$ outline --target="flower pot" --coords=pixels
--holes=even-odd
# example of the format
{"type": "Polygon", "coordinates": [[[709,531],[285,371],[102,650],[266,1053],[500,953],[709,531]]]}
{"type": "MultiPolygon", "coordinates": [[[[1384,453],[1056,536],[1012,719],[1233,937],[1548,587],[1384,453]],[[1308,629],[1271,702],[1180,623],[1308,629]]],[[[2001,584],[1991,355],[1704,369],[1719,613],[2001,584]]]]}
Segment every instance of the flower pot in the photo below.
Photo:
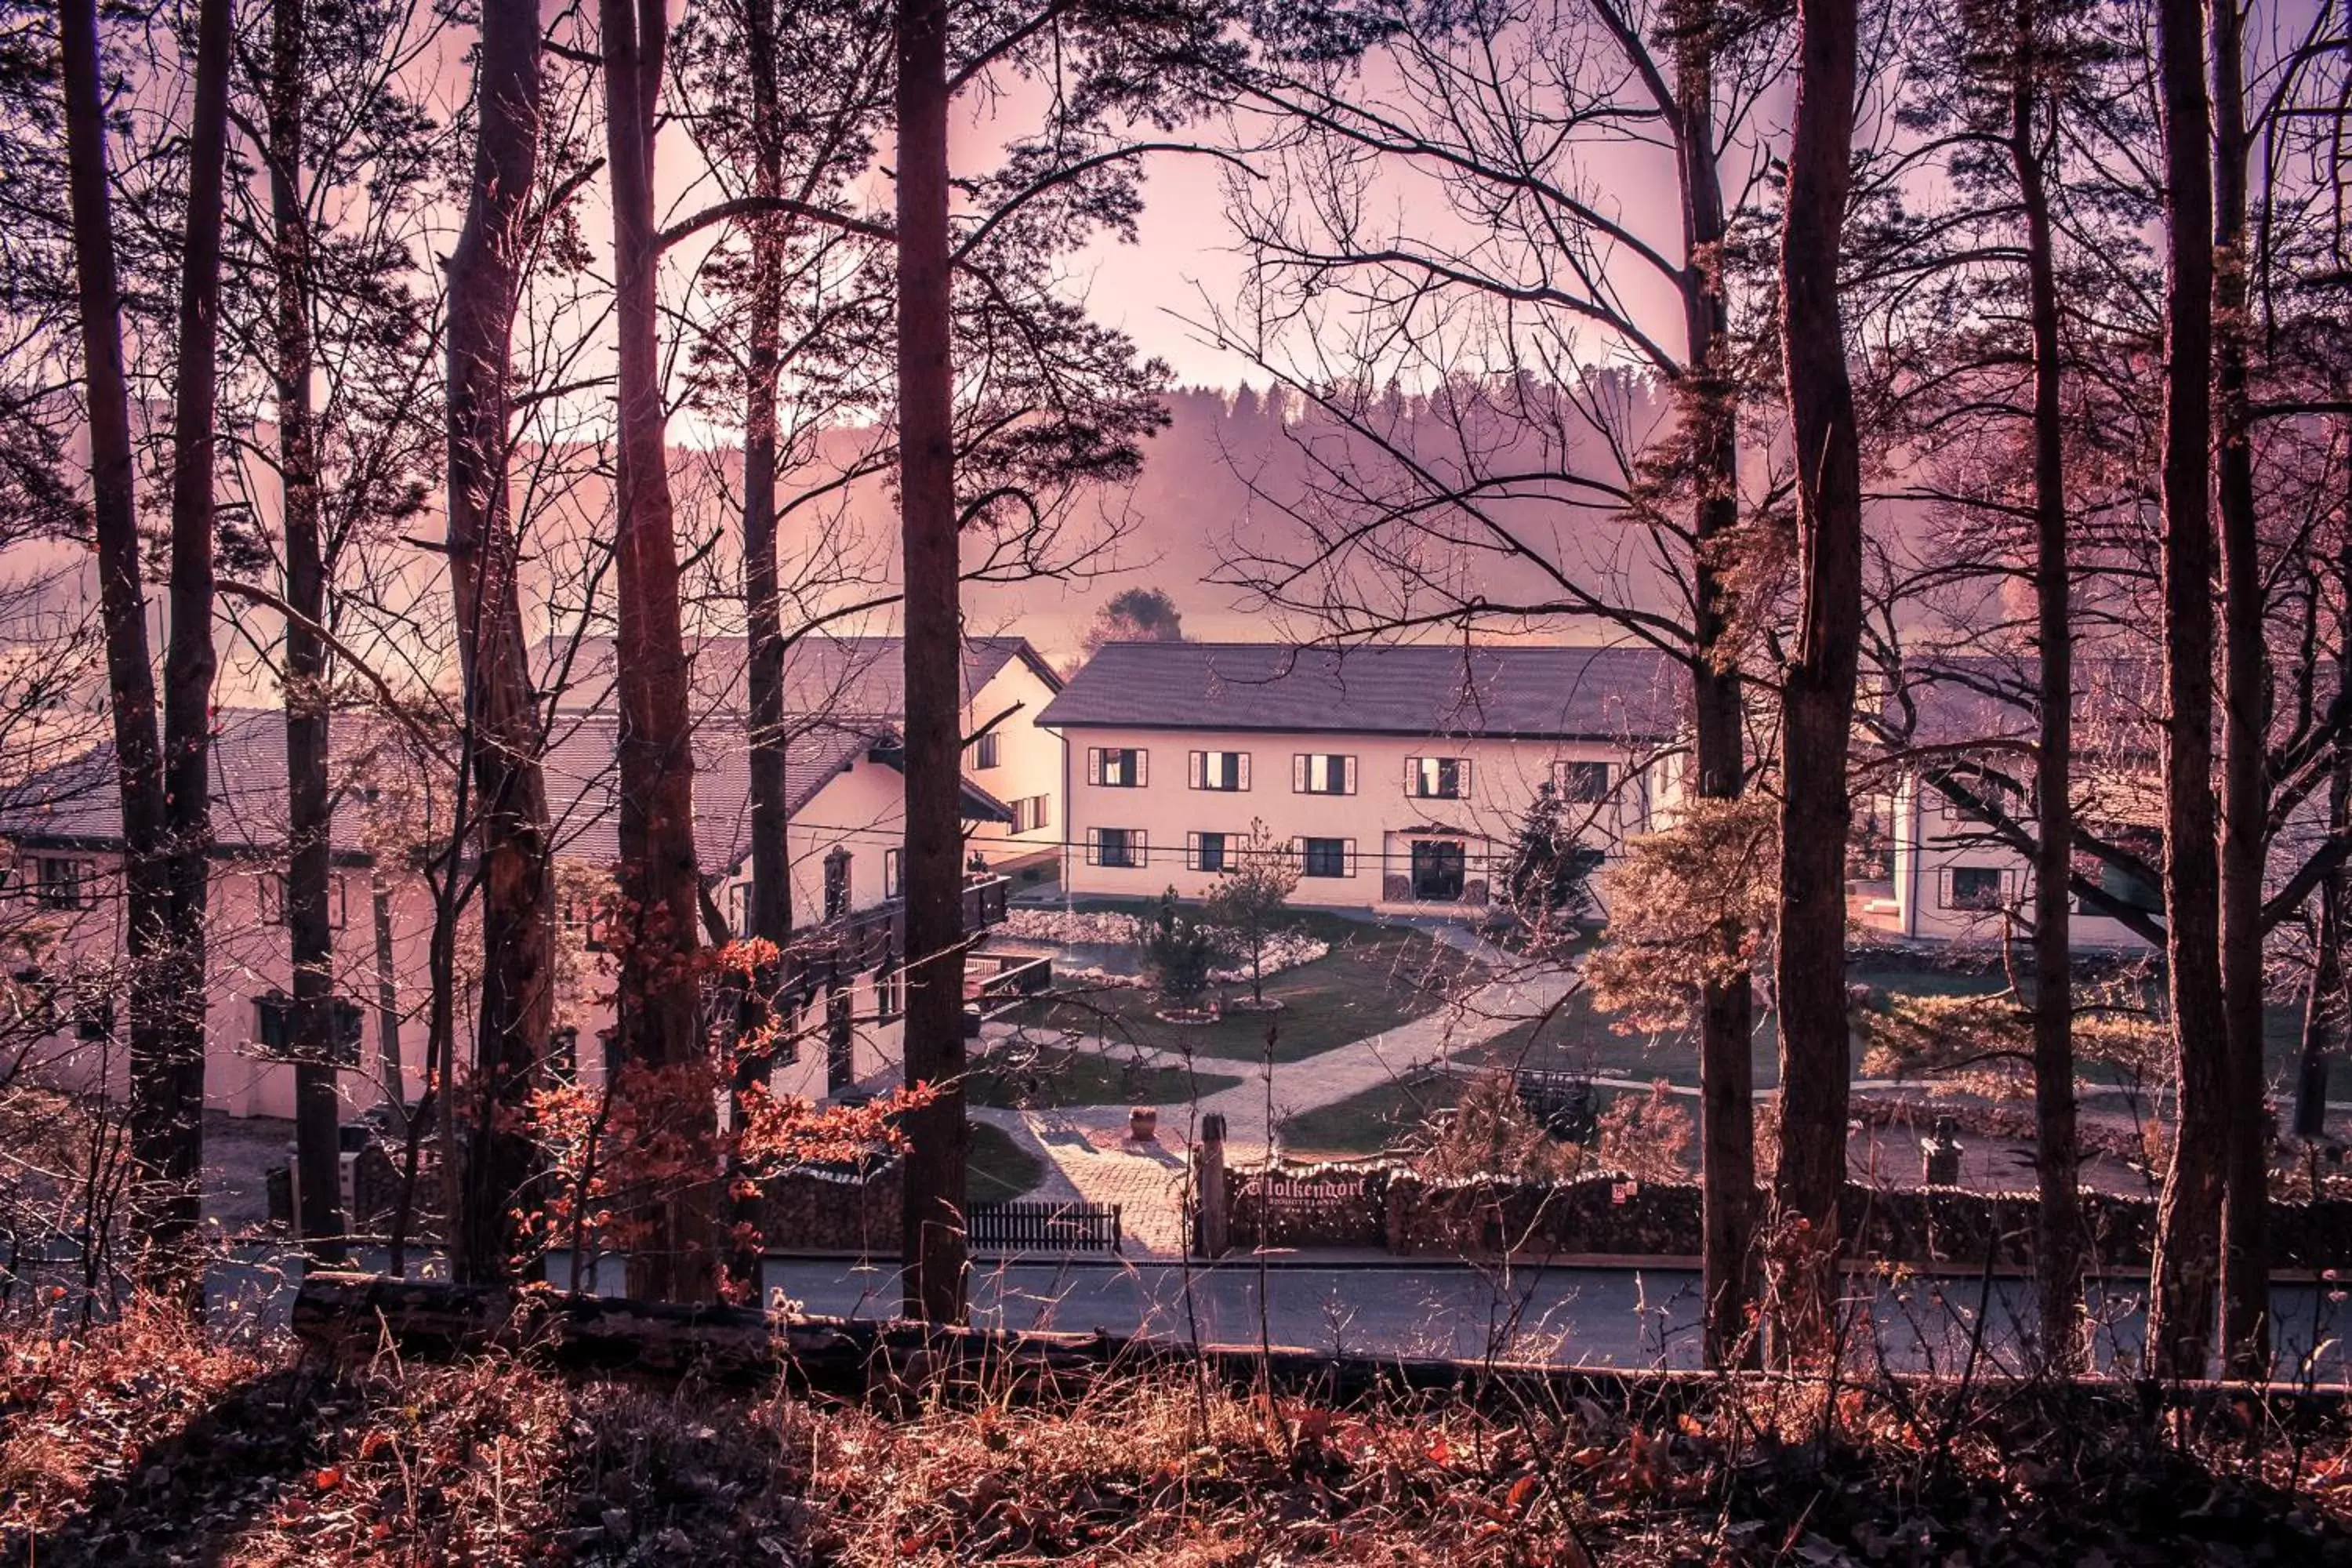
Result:
{"type": "Polygon", "coordinates": [[[1159,1113],[1155,1108],[1135,1107],[1130,1110],[1130,1138],[1137,1142],[1150,1142],[1156,1140],[1159,1113]]]}

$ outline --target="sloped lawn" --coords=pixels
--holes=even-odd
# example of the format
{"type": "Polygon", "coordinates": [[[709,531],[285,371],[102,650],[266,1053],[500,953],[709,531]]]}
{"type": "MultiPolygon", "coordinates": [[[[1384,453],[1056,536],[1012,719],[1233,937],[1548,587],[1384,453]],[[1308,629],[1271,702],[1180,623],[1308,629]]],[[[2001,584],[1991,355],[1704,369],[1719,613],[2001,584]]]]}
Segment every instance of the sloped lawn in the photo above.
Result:
{"type": "MultiPolygon", "coordinates": [[[[1265,996],[1284,1005],[1272,1014],[1230,1011],[1213,1024],[1179,1026],[1157,1019],[1161,1002],[1146,989],[1125,987],[1075,988],[1057,999],[1024,1009],[1017,1021],[1045,1029],[1076,1028],[1110,1052],[1129,1042],[1226,1062],[1263,1061],[1271,1026],[1273,1060],[1279,1063],[1300,1061],[1430,1014],[1486,976],[1484,966],[1416,929],[1373,924],[1314,910],[1298,914],[1297,924],[1333,945],[1328,956],[1267,978],[1265,996]]],[[[1246,984],[1215,987],[1223,997],[1246,1001],[1251,994],[1246,984]]]]}

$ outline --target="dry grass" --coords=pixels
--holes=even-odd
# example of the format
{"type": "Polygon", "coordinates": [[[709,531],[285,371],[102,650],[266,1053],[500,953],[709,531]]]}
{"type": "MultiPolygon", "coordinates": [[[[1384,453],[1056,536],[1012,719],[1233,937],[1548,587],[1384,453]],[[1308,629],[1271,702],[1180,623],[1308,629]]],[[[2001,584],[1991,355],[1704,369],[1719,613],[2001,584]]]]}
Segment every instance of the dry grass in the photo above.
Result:
{"type": "Polygon", "coordinates": [[[0,1359],[0,1563],[827,1563],[1465,1564],[2060,1564],[2352,1563],[2352,1447],[2340,1415],[2290,1434],[2232,1411],[2194,1432],[2144,1423],[2128,1401],[1944,1394],[1923,1403],[1897,1389],[1734,1398],[1633,1414],[1577,1399],[1536,1409],[1479,1409],[1452,1398],[1347,1411],[1231,1394],[1175,1378],[1108,1376],[1055,1400],[966,1390],[950,1402],[910,1393],[865,1407],[555,1376],[510,1357],[427,1368],[384,1359],[354,1374],[211,1344],[173,1319],[144,1310],[74,1340],[16,1332],[0,1359]]]}

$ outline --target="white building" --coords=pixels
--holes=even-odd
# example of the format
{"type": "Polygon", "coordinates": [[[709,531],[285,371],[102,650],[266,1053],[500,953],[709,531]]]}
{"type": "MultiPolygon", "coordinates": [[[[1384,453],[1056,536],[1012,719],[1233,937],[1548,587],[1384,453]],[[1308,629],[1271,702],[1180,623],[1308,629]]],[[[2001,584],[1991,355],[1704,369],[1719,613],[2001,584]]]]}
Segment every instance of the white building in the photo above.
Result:
{"type": "MultiPolygon", "coordinates": [[[[1857,886],[1857,916],[1864,930],[1906,940],[1936,942],[1998,942],[2030,931],[2034,883],[2032,856],[2038,672],[2032,659],[1946,656],[1921,660],[1883,708],[1883,735],[1892,758],[1874,768],[1880,788],[1857,795],[1855,812],[1867,866],[1857,886]]],[[[2084,952],[2129,952],[2151,944],[2119,910],[2149,914],[2161,926],[2162,804],[2153,729],[2156,670],[2144,661],[2084,660],[2078,666],[2074,807],[2082,829],[2119,853],[2106,858],[2078,847],[2075,868],[2100,893],[2073,899],[2071,945],[2084,952]]]]}
{"type": "Polygon", "coordinates": [[[1071,679],[1039,719],[1066,741],[1067,889],[1076,895],[1203,896],[1257,822],[1296,856],[1302,871],[1297,903],[1421,913],[1482,911],[1540,786],[1558,789],[1588,844],[1610,855],[1669,804],[1676,771],[1669,757],[1681,718],[1685,683],[1677,661],[1653,650],[1511,644],[1383,646],[1335,650],[1275,644],[1134,643],[1108,644],[1071,679]]]}
{"type": "MultiPolygon", "coordinates": [[[[898,870],[904,830],[903,750],[873,638],[864,647],[809,655],[810,683],[799,689],[863,698],[866,710],[795,716],[787,740],[786,784],[794,930],[837,931],[842,963],[813,966],[797,1033],[809,1043],[779,1067],[776,1089],[813,1099],[896,1065],[898,1050],[898,870]]],[[[351,713],[334,720],[329,784],[335,796],[330,907],[342,1090],[354,1113],[385,1098],[396,1078],[410,1104],[424,1089],[435,895],[415,849],[446,830],[447,780],[433,788],[396,725],[351,713]]],[[[63,1084],[124,1086],[121,963],[124,946],[120,799],[110,743],[35,775],[0,798],[5,961],[26,992],[61,998],[28,1064],[63,1084]]],[[[224,710],[212,744],[214,851],[208,937],[206,1106],[236,1116],[292,1116],[295,1076],[284,1055],[291,941],[283,922],[287,784],[282,709],[224,710]]],[[[594,1043],[610,1024],[613,972],[591,914],[617,856],[617,737],[607,702],[563,700],[553,716],[544,763],[555,852],[559,919],[555,1047],[592,1074],[601,1063],[594,1043]]],[[[965,667],[983,723],[1006,713],[964,782],[966,829],[996,866],[1034,858],[1057,816],[1060,742],[1029,722],[1051,691],[1052,673],[1016,638],[974,647],[965,667]],[[998,798],[981,778],[1029,792],[1020,806],[998,798]]],[[[696,851],[711,906],[731,935],[743,934],[750,869],[750,774],[740,704],[708,700],[695,731],[696,851]]],[[[456,1035],[467,1056],[477,1026],[464,972],[479,942],[469,918],[458,942],[456,1035]]],[[[991,874],[967,889],[967,924],[1001,919],[1005,882],[991,874]]],[[[698,690],[717,690],[713,660],[698,668],[698,690]]]]}
{"type": "MultiPolygon", "coordinates": [[[[1060,738],[1038,725],[1038,717],[1062,686],[1052,668],[1023,637],[967,637],[962,669],[966,778],[975,786],[1007,807],[1009,820],[980,822],[971,832],[971,848],[998,871],[1014,872],[1053,858],[1061,818],[1062,752],[1060,738]]],[[[788,645],[782,700],[788,732],[857,721],[895,728],[904,722],[903,640],[898,637],[808,636],[788,645]]],[[[588,637],[542,642],[534,670],[541,689],[554,694],[558,714],[612,713],[613,640],[588,637]]],[[[693,700],[697,712],[740,733],[749,709],[749,643],[741,637],[709,637],[689,643],[693,700]]],[[[873,837],[857,824],[860,838],[873,837]]]]}

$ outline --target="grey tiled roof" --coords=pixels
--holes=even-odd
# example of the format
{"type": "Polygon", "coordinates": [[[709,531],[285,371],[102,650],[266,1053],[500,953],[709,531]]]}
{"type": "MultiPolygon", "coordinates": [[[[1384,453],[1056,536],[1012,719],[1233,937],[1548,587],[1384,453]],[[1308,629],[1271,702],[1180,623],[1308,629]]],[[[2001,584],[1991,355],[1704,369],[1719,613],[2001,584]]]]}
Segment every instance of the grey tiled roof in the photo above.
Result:
{"type": "MultiPolygon", "coordinates": [[[[789,713],[873,716],[894,721],[904,717],[903,639],[896,637],[811,637],[790,645],[786,658],[784,707],[789,713]]],[[[613,637],[542,640],[533,662],[533,676],[543,691],[562,679],[561,709],[576,711],[611,709],[614,651],[613,637]]],[[[748,705],[748,639],[738,635],[688,639],[698,711],[742,713],[748,705]]],[[[967,637],[962,674],[966,701],[1016,658],[1028,663],[1052,687],[1059,684],[1051,668],[1023,637],[967,637]]]]}
{"type": "MultiPolygon", "coordinates": [[[[285,731],[282,709],[222,710],[211,753],[214,780],[213,819],[215,845],[224,849],[269,854],[281,850],[287,836],[285,731]]],[[[544,759],[550,813],[558,855],[603,865],[617,858],[617,721],[607,714],[561,719],[544,759]]],[[[113,748],[110,742],[0,794],[0,837],[32,843],[108,847],[121,843],[121,812],[113,748]]],[[[705,872],[736,866],[749,855],[750,775],[741,729],[722,723],[698,728],[694,740],[697,855],[705,872]]],[[[867,752],[896,767],[899,735],[891,724],[864,721],[818,721],[794,733],[786,742],[787,811],[800,811],[833,777],[867,752]]],[[[361,717],[338,715],[331,730],[331,787],[349,782],[352,767],[377,743],[377,731],[361,717]]],[[[339,855],[365,851],[366,805],[355,790],[344,790],[335,810],[332,842],[339,855]]],[[[966,816],[1010,821],[1010,809],[966,780],[966,816]]]]}
{"type": "MultiPolygon", "coordinates": [[[[1907,658],[1898,684],[1892,683],[1880,693],[1880,711],[1889,731],[1904,744],[1945,746],[2032,741],[2038,734],[2040,663],[2037,655],[2027,651],[2011,654],[1927,652],[1907,658]]],[[[2151,659],[2111,657],[2077,657],[2074,668],[2074,710],[2079,750],[2119,757],[2148,751],[2155,740],[2152,729],[2162,715],[2161,668],[2151,659]]]]}
{"type": "MultiPolygon", "coordinates": [[[[287,836],[287,769],[283,710],[228,708],[217,710],[210,752],[213,826],[215,843],[224,848],[270,851],[282,847],[287,836]]],[[[0,795],[0,836],[24,841],[100,847],[120,843],[121,811],[115,746],[110,740],[75,759],[35,773],[0,795]]],[[[381,735],[372,725],[341,717],[331,726],[330,789],[352,784],[353,770],[380,747],[381,735]]],[[[358,852],[365,847],[365,804],[355,786],[336,795],[331,841],[338,854],[358,852]]]]}
{"type": "Polygon", "coordinates": [[[1528,644],[1369,646],[1335,649],[1266,643],[1134,642],[1105,644],[1046,708],[1038,721],[1048,726],[1353,732],[1429,736],[1655,741],[1679,730],[1686,682],[1678,660],[1653,649],[1528,644]]]}

